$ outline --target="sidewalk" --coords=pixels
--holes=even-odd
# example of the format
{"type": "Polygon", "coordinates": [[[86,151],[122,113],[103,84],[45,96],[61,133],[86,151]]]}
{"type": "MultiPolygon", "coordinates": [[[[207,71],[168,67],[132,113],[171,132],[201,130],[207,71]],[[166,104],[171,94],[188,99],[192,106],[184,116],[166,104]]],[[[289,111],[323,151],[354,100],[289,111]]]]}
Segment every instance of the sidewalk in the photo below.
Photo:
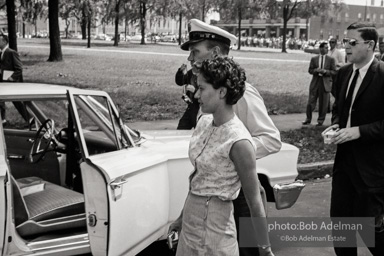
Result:
{"type": "MultiPolygon", "coordinates": [[[[304,121],[306,117],[305,113],[299,113],[297,114],[275,115],[270,116],[277,128],[281,131],[286,131],[290,130],[299,129],[303,126],[301,121],[304,121]]],[[[160,120],[158,121],[150,121],[138,122],[130,123],[129,126],[135,129],[142,130],[171,130],[176,129],[179,120],[160,120]]],[[[324,129],[331,124],[331,115],[329,112],[323,125],[324,125],[324,129]]],[[[317,112],[314,112],[311,126],[316,124],[317,112]]]]}

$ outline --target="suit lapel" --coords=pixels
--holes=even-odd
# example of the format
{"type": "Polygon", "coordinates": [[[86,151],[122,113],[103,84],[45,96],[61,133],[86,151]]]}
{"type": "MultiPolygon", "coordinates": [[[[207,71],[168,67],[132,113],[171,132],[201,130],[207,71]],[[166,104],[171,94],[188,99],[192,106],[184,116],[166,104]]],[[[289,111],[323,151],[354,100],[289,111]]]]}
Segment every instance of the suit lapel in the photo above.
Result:
{"type": "Polygon", "coordinates": [[[376,73],[377,67],[377,66],[379,63],[380,62],[375,59],[374,59],[365,76],[357,93],[355,97],[354,102],[356,102],[356,101],[366,88],[367,88],[374,76],[375,71],[376,73]]]}
{"type": "Polygon", "coordinates": [[[340,107],[342,107],[339,109],[343,109],[344,102],[346,97],[346,93],[348,86],[353,70],[353,65],[351,64],[346,71],[346,73],[345,77],[348,78],[343,80],[339,96],[340,107]]]}
{"type": "Polygon", "coordinates": [[[319,55],[315,57],[317,58],[313,59],[315,60],[315,68],[319,68],[320,67],[319,64],[319,59],[320,59],[319,55]]]}

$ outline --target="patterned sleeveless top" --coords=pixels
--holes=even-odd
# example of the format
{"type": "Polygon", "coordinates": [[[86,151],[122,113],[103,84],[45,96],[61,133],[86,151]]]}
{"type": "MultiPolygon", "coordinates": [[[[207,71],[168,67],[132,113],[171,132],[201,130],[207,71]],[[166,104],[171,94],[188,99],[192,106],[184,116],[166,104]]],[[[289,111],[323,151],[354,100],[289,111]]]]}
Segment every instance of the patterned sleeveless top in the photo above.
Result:
{"type": "Polygon", "coordinates": [[[194,166],[194,170],[190,176],[190,187],[191,193],[201,196],[216,196],[223,200],[233,200],[237,198],[241,186],[239,177],[235,169],[234,163],[232,161],[229,154],[234,143],[241,140],[249,140],[256,152],[256,147],[250,134],[239,118],[235,115],[232,119],[218,127],[213,125],[213,115],[203,115],[198,122],[195,130],[192,136],[189,147],[189,156],[190,160],[194,166]]]}

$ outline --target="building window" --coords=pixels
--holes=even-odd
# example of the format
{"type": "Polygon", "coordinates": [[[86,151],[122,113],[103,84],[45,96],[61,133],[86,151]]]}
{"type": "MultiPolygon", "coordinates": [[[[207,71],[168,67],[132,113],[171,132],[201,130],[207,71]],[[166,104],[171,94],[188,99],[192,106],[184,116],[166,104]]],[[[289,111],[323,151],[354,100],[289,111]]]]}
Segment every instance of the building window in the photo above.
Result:
{"type": "Polygon", "coordinates": [[[381,0],[381,6],[384,6],[384,0],[381,0]]]}
{"type": "Polygon", "coordinates": [[[339,40],[340,38],[340,31],[338,28],[336,31],[336,39],[339,40]]]}
{"type": "Polygon", "coordinates": [[[369,12],[366,16],[366,21],[368,21],[369,23],[370,19],[370,15],[369,12]]]}
{"type": "Polygon", "coordinates": [[[380,16],[380,24],[383,24],[384,19],[384,15],[382,13],[380,16]]]}
{"type": "Polygon", "coordinates": [[[376,14],[373,14],[372,21],[375,22],[376,22],[376,14]]]}
{"type": "MultiPolygon", "coordinates": [[[[345,22],[349,22],[349,14],[347,13],[345,13],[345,22]]],[[[383,1],[384,1],[384,0],[383,0],[383,1]]]]}
{"type": "Polygon", "coordinates": [[[358,20],[361,21],[361,13],[358,13],[358,20]]]}
{"type": "Polygon", "coordinates": [[[323,39],[323,29],[320,29],[320,39],[323,39]]]}
{"type": "Polygon", "coordinates": [[[371,5],[374,6],[375,4],[375,0],[371,0],[371,5]]]}

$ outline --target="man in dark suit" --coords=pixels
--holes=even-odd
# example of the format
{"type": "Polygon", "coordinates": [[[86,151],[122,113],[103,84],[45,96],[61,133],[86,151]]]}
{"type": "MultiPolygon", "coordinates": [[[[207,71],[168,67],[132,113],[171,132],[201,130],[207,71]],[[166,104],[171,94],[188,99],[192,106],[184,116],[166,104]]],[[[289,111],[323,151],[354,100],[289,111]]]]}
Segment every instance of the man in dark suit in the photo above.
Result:
{"type": "MultiPolygon", "coordinates": [[[[8,47],[8,36],[4,35],[5,34],[0,34],[0,51],[1,49],[0,58],[0,82],[23,82],[22,69],[22,63],[18,53],[8,47]]],[[[1,101],[0,105],[0,109],[3,123],[6,123],[5,114],[5,103],[1,101]]],[[[14,102],[15,107],[24,113],[25,111],[23,106],[18,102],[14,102]]]]}
{"type": "Polygon", "coordinates": [[[303,125],[307,125],[311,123],[312,113],[316,106],[317,100],[319,98],[319,107],[318,122],[317,126],[321,126],[325,119],[330,98],[330,93],[332,89],[332,76],[336,74],[336,68],[335,59],[327,55],[328,51],[328,45],[325,41],[319,45],[320,55],[316,56],[311,59],[309,68],[308,72],[313,76],[310,84],[309,93],[309,97],[307,105],[306,114],[306,119],[303,123],[303,125]]]}
{"type": "MultiPolygon", "coordinates": [[[[338,146],[334,164],[332,186],[330,216],[335,217],[370,217],[375,219],[375,246],[369,248],[373,255],[384,255],[384,120],[384,63],[374,58],[374,51],[378,38],[378,34],[373,24],[367,23],[353,23],[347,28],[346,49],[346,53],[350,64],[341,67],[334,82],[335,90],[335,103],[333,107],[332,125],[324,131],[323,135],[331,130],[336,132],[331,141],[338,146]]],[[[357,247],[352,247],[345,248],[342,244],[334,242],[336,255],[357,256],[357,247]]],[[[355,231],[347,238],[356,244],[356,233],[355,231]]],[[[333,231],[336,235],[343,231],[333,231]]]]}

